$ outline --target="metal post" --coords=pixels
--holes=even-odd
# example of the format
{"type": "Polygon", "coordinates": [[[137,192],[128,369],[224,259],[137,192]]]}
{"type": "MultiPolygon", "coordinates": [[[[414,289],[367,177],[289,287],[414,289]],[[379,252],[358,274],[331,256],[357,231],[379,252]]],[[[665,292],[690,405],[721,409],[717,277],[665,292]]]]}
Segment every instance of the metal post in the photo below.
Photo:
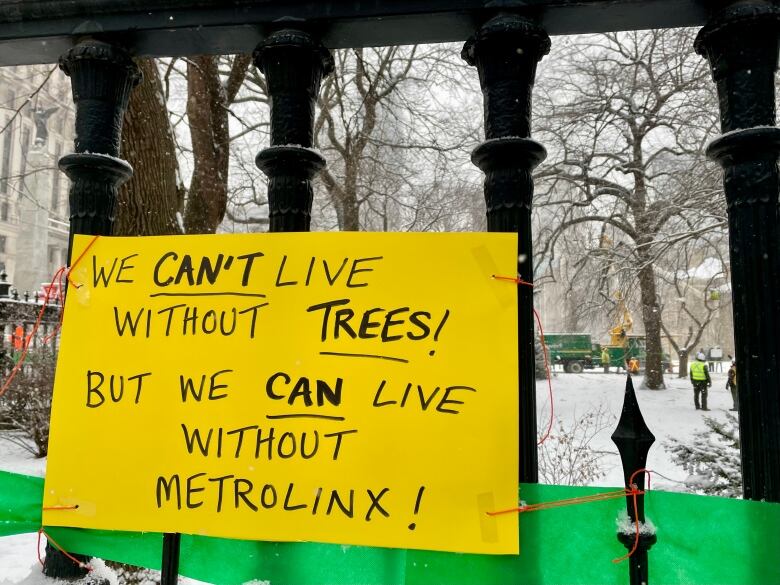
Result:
{"type": "Polygon", "coordinates": [[[780,327],[780,226],[778,210],[780,129],[776,128],[774,78],[777,67],[780,12],[771,2],[755,0],[732,4],[720,12],[700,31],[695,44],[696,51],[708,59],[719,96],[722,136],[711,143],[707,153],[724,168],[724,186],[728,209],[734,326],[738,380],[740,431],[744,498],[780,502],[780,336],[776,333],[780,327]]]}
{"type": "MultiPolygon", "coordinates": [[[[625,486],[629,489],[634,485],[642,492],[645,486],[645,473],[636,471],[645,469],[648,452],[655,439],[644,420],[637,401],[631,377],[628,374],[626,385],[623,407],[617,426],[611,437],[617,447],[621,457],[625,486]]],[[[656,541],[656,534],[640,533],[637,547],[629,559],[629,576],[631,585],[646,585],[648,581],[648,550],[656,541]]],[[[632,496],[627,496],[627,512],[632,524],[645,522],[644,495],[632,496]],[[634,497],[636,497],[636,510],[634,504],[634,497]]],[[[636,533],[618,530],[617,538],[630,551],[636,542],[636,533]]]]}
{"type": "Polygon", "coordinates": [[[180,550],[180,543],[181,535],[178,533],[165,533],[163,536],[163,547],[160,585],[175,585],[178,581],[180,550]]]}
{"type": "MultiPolygon", "coordinates": [[[[495,232],[516,232],[518,236],[518,274],[526,283],[533,283],[531,216],[533,189],[532,171],[547,155],[542,145],[530,139],[531,95],[538,61],[550,51],[550,40],[545,31],[531,20],[515,15],[508,14],[498,16],[487,22],[464,45],[462,56],[469,64],[477,67],[484,98],[485,141],[472,152],[472,162],[486,174],[484,187],[487,209],[488,230],[495,232]]],[[[519,482],[538,482],[537,432],[535,386],[533,291],[529,285],[519,285],[518,290],[520,458],[519,465],[519,482]]]]}
{"type": "Polygon", "coordinates": [[[62,157],[59,162],[60,169],[65,172],[72,182],[69,195],[70,209],[70,232],[69,255],[74,234],[110,235],[112,230],[118,187],[132,176],[132,169],[129,164],[119,158],[122,124],[131,91],[140,81],[140,74],[136,65],[123,49],[107,43],[90,39],[78,43],[60,58],[59,66],[71,79],[76,115],[75,153],[62,157]]]}
{"type": "MultiPolygon", "coordinates": [[[[127,53],[118,47],[96,40],[84,40],[73,47],[60,58],[59,67],[71,78],[73,97],[76,109],[75,153],[64,156],[59,162],[59,166],[72,181],[69,197],[70,205],[70,227],[69,258],[74,234],[111,235],[118,186],[133,174],[130,165],[118,158],[120,146],[122,122],[131,90],[141,80],[137,68],[127,53]]],[[[43,572],[50,577],[65,579],[76,579],[84,576],[87,572],[48,543],[43,572]]],[[[84,563],[89,560],[82,555],[72,555],[84,563]]]]}
{"type": "Polygon", "coordinates": [[[271,146],[261,151],[256,158],[256,164],[268,178],[268,191],[270,222],[270,232],[309,231],[313,193],[311,180],[325,165],[325,159],[312,149],[313,137],[314,106],[323,76],[329,74],[333,68],[333,59],[328,50],[303,31],[286,29],[273,33],[256,48],[254,55],[255,66],[266,76],[271,106],[271,146]]]}

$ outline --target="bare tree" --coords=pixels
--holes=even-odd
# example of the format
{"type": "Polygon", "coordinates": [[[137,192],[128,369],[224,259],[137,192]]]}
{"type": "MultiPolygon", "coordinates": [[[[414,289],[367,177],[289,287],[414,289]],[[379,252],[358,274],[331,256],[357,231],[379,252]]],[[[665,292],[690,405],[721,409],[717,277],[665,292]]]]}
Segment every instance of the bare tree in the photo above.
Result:
{"type": "Polygon", "coordinates": [[[725,235],[716,233],[711,237],[703,237],[675,248],[665,255],[664,264],[672,268],[656,271],[663,285],[671,289],[671,304],[677,305],[679,321],[688,325],[683,336],[673,334],[669,325],[670,310],[662,310],[661,327],[664,335],[671,345],[679,358],[678,376],[685,379],[688,375],[688,361],[690,354],[700,342],[705,332],[723,306],[721,299],[726,291],[722,290],[729,281],[724,253],[726,249],[725,235]]]}
{"type": "Polygon", "coordinates": [[[591,291],[603,299],[610,299],[615,277],[625,282],[624,273],[636,282],[647,345],[645,385],[652,389],[663,388],[661,337],[661,315],[657,289],[656,260],[671,247],[725,225],[723,201],[719,186],[700,171],[706,165],[703,152],[707,140],[717,132],[717,116],[705,62],[693,54],[693,31],[677,30],[620,33],[574,38],[563,44],[555,67],[547,67],[540,80],[540,137],[551,149],[550,163],[538,172],[539,192],[535,204],[555,210],[556,221],[539,250],[545,255],[555,248],[562,235],[576,226],[586,225],[591,241],[580,253],[591,261],[590,277],[596,279],[591,291]],[[691,182],[692,175],[703,180],[691,182]]]}
{"type": "Polygon", "coordinates": [[[177,70],[177,61],[168,62],[164,74],[160,75],[160,64],[153,60],[138,60],[145,81],[131,95],[123,133],[122,154],[139,172],[121,189],[116,233],[138,235],[169,234],[184,231],[188,233],[214,233],[224,217],[228,199],[230,138],[228,129],[229,109],[242,84],[251,60],[247,54],[232,57],[198,56],[186,60],[186,71],[177,70]],[[182,148],[178,143],[176,133],[169,120],[172,115],[166,103],[172,73],[186,81],[186,114],[177,118],[186,121],[190,147],[182,148]],[[185,188],[181,180],[180,161],[182,155],[190,157],[192,170],[189,187],[185,188]],[[220,58],[228,64],[226,72],[219,72],[220,58]]]}
{"type": "MultiPolygon", "coordinates": [[[[414,231],[467,229],[473,225],[476,187],[479,178],[476,172],[456,172],[456,165],[468,160],[466,146],[475,143],[480,122],[478,112],[472,109],[478,94],[454,45],[370,48],[334,51],[335,69],[322,83],[314,125],[315,147],[322,151],[328,163],[315,182],[318,227],[344,230],[414,231]]],[[[259,127],[248,122],[259,117],[249,106],[267,107],[268,97],[264,78],[257,71],[249,71],[245,88],[237,98],[235,139],[245,142],[247,129],[259,127]]],[[[241,180],[241,186],[233,193],[229,214],[230,220],[251,225],[262,225],[266,200],[249,181],[241,180]]],[[[249,163],[240,163],[244,171],[251,171],[249,163]]],[[[253,158],[256,151],[246,153],[253,158]]]]}

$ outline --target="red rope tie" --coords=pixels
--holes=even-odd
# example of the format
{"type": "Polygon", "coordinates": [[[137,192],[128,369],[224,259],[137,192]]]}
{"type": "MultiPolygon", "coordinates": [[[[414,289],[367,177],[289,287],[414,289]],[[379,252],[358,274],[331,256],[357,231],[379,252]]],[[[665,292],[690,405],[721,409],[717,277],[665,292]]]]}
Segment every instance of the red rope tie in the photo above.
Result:
{"type": "Polygon", "coordinates": [[[629,479],[630,489],[626,489],[627,495],[632,495],[635,524],[635,536],[633,545],[631,549],[627,554],[613,560],[612,563],[618,563],[632,556],[638,547],[640,535],[640,528],[638,516],[638,507],[637,496],[646,493],[639,490],[634,482],[636,475],[640,473],[646,473],[648,477],[647,491],[650,489],[650,475],[653,471],[643,468],[633,472],[629,479]]]}
{"type": "Polygon", "coordinates": [[[544,333],[540,316],[534,307],[533,312],[540,331],[540,341],[542,346],[547,382],[549,391],[550,411],[550,415],[546,432],[538,442],[537,446],[542,445],[549,437],[552,430],[554,418],[554,404],[553,391],[551,381],[551,376],[549,360],[544,333]]]}
{"type": "Polygon", "coordinates": [[[46,537],[47,541],[51,544],[65,556],[81,568],[91,572],[94,568],[87,563],[83,563],[63,549],[50,535],[45,532],[43,527],[41,527],[38,532],[37,547],[37,554],[39,563],[43,566],[44,562],[40,552],[41,540],[42,535],[46,537]]]}
{"type": "MultiPolygon", "coordinates": [[[[58,282],[65,269],[61,267],[54,276],[49,287],[47,288],[43,303],[31,332],[29,335],[25,336],[22,347],[22,353],[0,389],[0,396],[2,396],[7,390],[15,376],[22,367],[29,351],[29,347],[42,322],[55,282],[58,282]]],[[[59,331],[59,323],[54,331],[59,331]]],[[[47,335],[47,340],[51,337],[47,335]]]]}
{"type": "Polygon", "coordinates": [[[84,257],[88,251],[90,249],[100,236],[96,234],[69,269],[67,278],[69,283],[77,289],[83,285],[74,282],[71,280],[70,275],[72,272],[84,257]]]}
{"type": "Polygon", "coordinates": [[[523,513],[580,504],[619,498],[629,495],[631,492],[626,489],[607,492],[548,502],[543,502],[535,504],[527,504],[522,506],[486,513],[490,516],[494,516],[511,513],[523,513]]]}
{"type": "Polygon", "coordinates": [[[533,287],[533,283],[526,281],[519,277],[513,277],[493,274],[491,277],[498,280],[502,280],[506,281],[513,282],[517,284],[533,287]]]}
{"type": "MultiPolygon", "coordinates": [[[[551,433],[554,421],[554,401],[551,377],[549,358],[545,341],[544,332],[539,314],[534,307],[533,311],[540,333],[540,339],[542,346],[546,376],[549,391],[550,411],[550,415],[546,431],[536,445],[540,447],[549,437],[551,433]]],[[[533,284],[523,280],[519,277],[513,277],[494,274],[490,276],[494,279],[501,280],[515,283],[515,284],[528,286],[533,288],[533,284]]]]}
{"type": "Polygon", "coordinates": [[[630,487],[613,491],[548,502],[542,502],[535,504],[527,504],[507,509],[485,512],[489,517],[511,513],[523,513],[574,505],[601,501],[631,496],[633,501],[635,525],[635,536],[632,548],[626,555],[612,560],[613,563],[618,563],[632,556],[638,547],[640,536],[640,524],[638,518],[638,504],[637,497],[647,492],[639,489],[634,481],[637,474],[645,472],[648,476],[648,491],[650,487],[650,475],[653,471],[642,468],[633,472],[629,479],[630,487]]]}
{"type": "Polygon", "coordinates": [[[47,307],[54,294],[56,284],[56,294],[60,307],[58,323],[48,335],[43,338],[42,344],[47,344],[58,334],[62,326],[64,314],[64,287],[66,276],[69,283],[78,288],[83,285],[70,281],[70,274],[84,257],[90,248],[100,236],[95,236],[70,268],[60,267],[53,277],[44,297],[42,305],[31,333],[24,337],[21,355],[0,388],[0,398],[6,392],[18,372],[22,367],[26,359],[30,345],[42,322],[47,307]]]}

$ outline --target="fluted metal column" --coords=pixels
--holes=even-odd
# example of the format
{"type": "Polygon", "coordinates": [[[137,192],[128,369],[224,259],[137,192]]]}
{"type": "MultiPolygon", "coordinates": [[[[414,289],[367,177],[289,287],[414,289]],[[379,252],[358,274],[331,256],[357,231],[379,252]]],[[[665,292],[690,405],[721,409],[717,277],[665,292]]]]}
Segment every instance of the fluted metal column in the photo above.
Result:
{"type": "Polygon", "coordinates": [[[71,244],[73,234],[110,235],[112,230],[119,186],[133,175],[129,164],[119,158],[122,125],[131,90],[141,81],[139,71],[129,55],[122,48],[97,40],[86,40],[77,44],[60,58],[59,67],[71,78],[73,97],[76,109],[75,153],[64,156],[58,164],[72,181],[69,195],[71,244]]]}
{"type": "MultiPolygon", "coordinates": [[[[533,189],[532,171],[547,155],[542,145],[530,139],[531,97],[537,63],[550,49],[550,40],[545,31],[531,20],[512,14],[497,16],[482,26],[463,48],[462,56],[469,64],[477,67],[484,99],[485,141],[472,152],[472,160],[486,175],[484,184],[487,212],[488,230],[496,232],[516,232],[518,236],[518,275],[527,283],[533,283],[531,216],[533,189]]],[[[529,285],[520,285],[518,289],[519,350],[520,482],[538,482],[537,431],[534,364],[534,340],[533,291],[529,285]]]]}
{"type": "MultiPolygon", "coordinates": [[[[84,40],[73,47],[60,58],[59,67],[71,78],[73,97],[76,109],[75,153],[64,156],[59,162],[59,167],[71,180],[69,197],[70,219],[69,258],[74,234],[110,235],[114,218],[118,187],[132,175],[132,167],[119,158],[122,123],[131,90],[141,80],[138,71],[130,56],[121,48],[96,40],[84,40]]],[[[63,579],[76,579],[85,575],[86,571],[48,543],[43,572],[48,576],[63,579]]],[[[86,556],[72,555],[85,564],[88,560],[86,556]]]]}
{"type": "Polygon", "coordinates": [[[733,308],[738,381],[744,498],[780,502],[780,327],[780,217],[778,213],[780,130],[775,127],[775,72],[777,68],[780,13],[773,3],[757,0],[736,3],[725,8],[700,31],[695,44],[697,52],[709,60],[719,96],[722,136],[710,144],[708,155],[719,162],[724,170],[724,186],[728,207],[733,308]]]}
{"type": "Polygon", "coordinates": [[[330,52],[304,31],[286,29],[271,34],[254,52],[255,65],[266,77],[271,108],[271,146],[257,154],[256,164],[268,178],[268,191],[270,222],[270,232],[309,231],[311,210],[313,200],[312,179],[325,165],[325,159],[312,149],[313,137],[314,107],[323,77],[333,70],[333,60],[330,52]]]}

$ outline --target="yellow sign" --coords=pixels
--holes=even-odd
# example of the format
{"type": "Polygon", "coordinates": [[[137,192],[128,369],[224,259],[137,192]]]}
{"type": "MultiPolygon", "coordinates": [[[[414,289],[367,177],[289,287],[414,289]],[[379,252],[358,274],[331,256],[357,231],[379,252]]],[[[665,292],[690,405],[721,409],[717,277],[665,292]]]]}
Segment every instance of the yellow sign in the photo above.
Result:
{"type": "MultiPolygon", "coordinates": [[[[307,541],[499,554],[518,553],[517,515],[488,516],[485,512],[516,506],[518,466],[517,287],[490,275],[516,273],[515,234],[448,234],[300,233],[96,239],[72,271],[67,299],[56,380],[44,502],[44,524],[113,530],[175,532],[256,540],[307,541]]],[[[79,258],[93,237],[77,236],[72,257],[79,258]]]]}

